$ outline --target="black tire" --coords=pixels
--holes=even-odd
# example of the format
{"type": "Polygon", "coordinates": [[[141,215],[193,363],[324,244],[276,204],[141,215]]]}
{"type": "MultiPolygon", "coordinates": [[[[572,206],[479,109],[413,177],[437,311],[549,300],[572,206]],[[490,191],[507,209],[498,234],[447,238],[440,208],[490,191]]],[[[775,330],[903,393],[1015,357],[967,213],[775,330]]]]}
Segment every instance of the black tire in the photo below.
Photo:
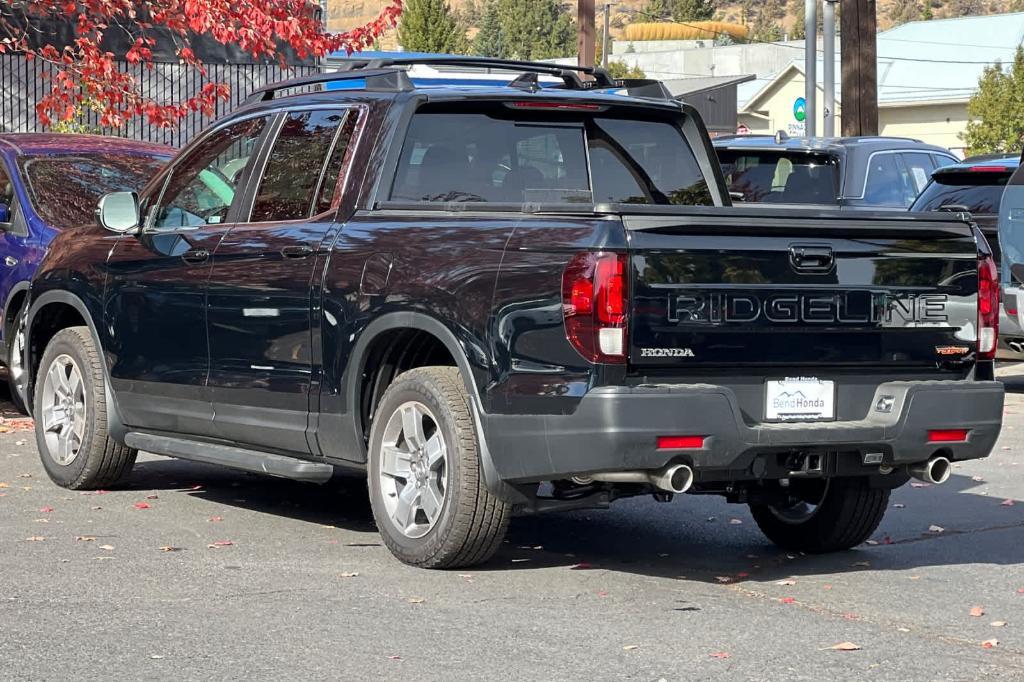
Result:
{"type": "MultiPolygon", "coordinates": [[[[427,568],[454,568],[479,564],[489,559],[499,547],[505,535],[512,507],[491,494],[484,483],[478,451],[478,439],[465,389],[458,369],[453,367],[423,367],[403,373],[388,387],[376,409],[369,445],[368,482],[372,510],[384,543],[397,558],[410,565],[427,568]],[[387,495],[396,500],[401,498],[393,487],[388,493],[383,490],[393,482],[398,488],[403,485],[400,479],[383,478],[381,474],[383,442],[391,420],[410,404],[425,406],[430,413],[427,422],[434,425],[433,435],[440,435],[446,448],[443,479],[444,491],[440,509],[428,530],[420,537],[412,537],[404,532],[388,511],[387,495]]],[[[411,474],[407,481],[415,481],[411,474]]],[[[401,438],[405,438],[403,425],[401,438]]]]}
{"type": "Polygon", "coordinates": [[[41,459],[48,475],[57,485],[74,490],[98,489],[114,487],[126,478],[135,463],[137,451],[115,441],[108,435],[104,373],[98,349],[87,326],[62,329],[51,339],[44,352],[35,381],[34,400],[35,432],[41,459]],[[84,427],[79,446],[72,459],[66,464],[60,464],[47,441],[47,433],[44,423],[44,400],[46,377],[52,366],[61,358],[70,358],[81,377],[84,427]]]}
{"type": "Polygon", "coordinates": [[[787,518],[787,510],[767,505],[750,505],[751,512],[758,526],[771,541],[783,548],[810,553],[825,553],[849,549],[866,541],[880,524],[888,505],[890,489],[871,488],[869,478],[834,478],[829,480],[817,507],[805,518],[787,518]]]}
{"type": "Polygon", "coordinates": [[[28,414],[28,410],[21,393],[23,389],[21,385],[27,376],[24,372],[22,367],[23,349],[22,308],[5,331],[5,339],[7,343],[7,357],[5,358],[8,375],[8,380],[10,396],[10,401],[21,414],[28,414]]]}

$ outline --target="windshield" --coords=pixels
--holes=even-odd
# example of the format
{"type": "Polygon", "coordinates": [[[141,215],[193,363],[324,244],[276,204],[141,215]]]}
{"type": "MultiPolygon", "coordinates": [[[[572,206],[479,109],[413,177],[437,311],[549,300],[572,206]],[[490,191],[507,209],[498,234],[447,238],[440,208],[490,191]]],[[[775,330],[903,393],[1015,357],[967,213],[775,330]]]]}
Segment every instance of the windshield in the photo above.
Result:
{"type": "Polygon", "coordinates": [[[838,166],[834,157],[824,154],[762,150],[717,149],[717,152],[728,189],[733,200],[739,202],[837,205],[838,166]]]}
{"type": "Polygon", "coordinates": [[[27,180],[31,202],[36,214],[51,226],[65,228],[91,222],[99,199],[107,193],[117,191],[138,191],[172,158],[168,155],[105,154],[101,156],[56,156],[48,155],[26,156],[22,161],[22,171],[27,180]]]}
{"type": "Polygon", "coordinates": [[[910,211],[936,211],[945,206],[962,206],[972,213],[979,214],[997,214],[1004,188],[1009,178],[1009,173],[987,173],[973,172],[952,174],[948,173],[937,174],[911,207],[910,211]]]}
{"type": "Polygon", "coordinates": [[[574,203],[613,203],[711,205],[712,197],[697,161],[677,122],[666,120],[641,120],[604,115],[584,115],[560,111],[534,115],[497,108],[484,112],[428,111],[414,116],[403,149],[391,196],[392,200],[417,202],[574,203]]]}

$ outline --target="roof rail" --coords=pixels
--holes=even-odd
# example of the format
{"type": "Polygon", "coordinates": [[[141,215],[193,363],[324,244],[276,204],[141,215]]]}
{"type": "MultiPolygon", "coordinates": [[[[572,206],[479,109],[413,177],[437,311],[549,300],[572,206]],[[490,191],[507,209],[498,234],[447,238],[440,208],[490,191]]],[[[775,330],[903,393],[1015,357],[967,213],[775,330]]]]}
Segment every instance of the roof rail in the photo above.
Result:
{"type": "Polygon", "coordinates": [[[560,77],[568,89],[584,89],[617,87],[617,82],[605,69],[598,67],[575,66],[493,58],[455,55],[450,56],[403,57],[376,59],[362,59],[355,57],[339,60],[341,71],[353,71],[400,66],[424,65],[433,66],[457,66],[543,74],[560,77]],[[585,82],[579,77],[581,73],[594,77],[593,81],[585,82]]]}
{"type": "Polygon", "coordinates": [[[278,92],[294,88],[306,87],[347,80],[365,80],[365,90],[380,92],[407,92],[413,90],[414,86],[403,70],[394,68],[375,68],[349,72],[328,72],[298,77],[275,83],[254,90],[245,100],[245,104],[272,100],[278,92]]]}

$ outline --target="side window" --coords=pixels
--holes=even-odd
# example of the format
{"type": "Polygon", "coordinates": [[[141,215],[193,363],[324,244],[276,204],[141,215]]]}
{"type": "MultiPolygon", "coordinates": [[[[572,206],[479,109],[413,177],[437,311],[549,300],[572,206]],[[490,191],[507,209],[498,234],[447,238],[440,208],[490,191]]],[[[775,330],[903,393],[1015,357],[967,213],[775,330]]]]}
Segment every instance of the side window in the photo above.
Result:
{"type": "Polygon", "coordinates": [[[1,164],[0,166],[0,225],[4,225],[8,229],[13,222],[15,210],[15,196],[14,187],[6,170],[1,164]]]}
{"type": "Polygon", "coordinates": [[[316,110],[288,114],[270,152],[254,201],[249,222],[287,221],[307,218],[330,209],[333,203],[351,132],[347,117],[354,119],[356,112],[349,113],[344,110],[316,110]]]}
{"type": "Polygon", "coordinates": [[[908,171],[915,196],[921,192],[927,184],[935,167],[931,155],[921,152],[907,152],[902,155],[904,164],[908,171]]]}
{"type": "Polygon", "coordinates": [[[152,220],[152,227],[167,229],[224,223],[236,195],[245,169],[256,148],[257,142],[267,123],[266,116],[237,122],[212,134],[176,164],[164,189],[152,220]]]}
{"type": "Polygon", "coordinates": [[[867,205],[887,207],[905,207],[907,203],[907,196],[910,190],[905,174],[896,154],[890,153],[882,153],[873,155],[869,163],[864,198],[867,205]]]}
{"type": "Polygon", "coordinates": [[[959,163],[959,161],[952,157],[940,154],[933,154],[932,158],[936,169],[941,168],[959,163]]]}

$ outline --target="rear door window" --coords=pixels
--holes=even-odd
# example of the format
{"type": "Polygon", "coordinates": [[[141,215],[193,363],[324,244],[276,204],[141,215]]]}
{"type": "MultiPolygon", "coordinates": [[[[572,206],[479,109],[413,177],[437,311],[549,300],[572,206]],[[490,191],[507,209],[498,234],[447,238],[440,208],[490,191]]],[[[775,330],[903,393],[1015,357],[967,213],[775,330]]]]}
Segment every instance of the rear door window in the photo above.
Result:
{"type": "Polygon", "coordinates": [[[348,144],[351,128],[344,124],[347,115],[356,115],[345,110],[317,110],[288,113],[270,152],[254,199],[249,222],[270,222],[306,219],[330,209],[332,204],[348,144]]]}
{"type": "Polygon", "coordinates": [[[492,112],[424,112],[414,116],[402,151],[390,198],[395,201],[420,202],[565,203],[621,202],[651,204],[712,204],[711,194],[693,153],[675,122],[553,112],[545,116],[524,116],[514,111],[496,110],[492,112]]]}
{"type": "Polygon", "coordinates": [[[936,169],[931,155],[921,152],[904,152],[902,155],[903,162],[916,195],[920,193],[928,183],[932,173],[936,169]]]}
{"type": "Polygon", "coordinates": [[[838,164],[832,156],[826,154],[782,152],[776,151],[718,149],[718,155],[728,189],[734,201],[741,202],[831,205],[837,204],[838,164]]]}
{"type": "Polygon", "coordinates": [[[910,175],[899,159],[897,153],[875,153],[869,161],[864,196],[864,203],[870,206],[901,208],[909,207],[918,193],[910,179],[910,175]]]}

